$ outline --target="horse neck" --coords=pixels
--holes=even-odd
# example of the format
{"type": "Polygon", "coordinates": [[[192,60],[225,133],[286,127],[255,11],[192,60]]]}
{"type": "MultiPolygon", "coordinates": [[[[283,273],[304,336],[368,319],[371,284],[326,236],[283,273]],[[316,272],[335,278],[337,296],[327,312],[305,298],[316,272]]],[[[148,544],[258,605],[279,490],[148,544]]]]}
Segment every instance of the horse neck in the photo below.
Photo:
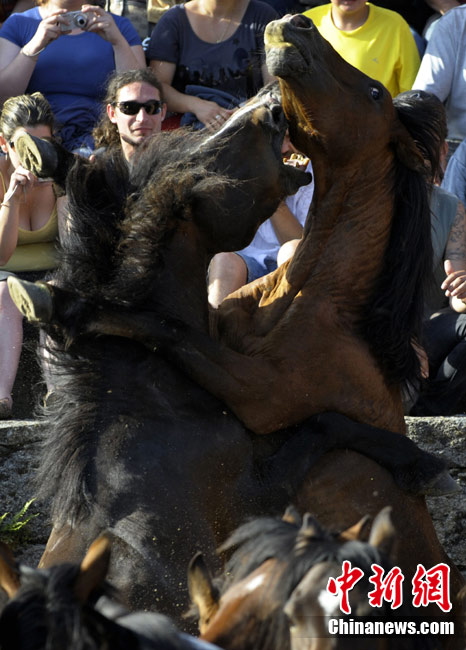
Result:
{"type": "Polygon", "coordinates": [[[372,160],[370,165],[362,168],[357,166],[351,168],[339,169],[329,165],[315,171],[316,190],[301,244],[290,264],[287,276],[289,283],[300,291],[305,290],[330,295],[349,311],[357,311],[359,306],[364,305],[382,268],[384,256],[389,237],[393,208],[393,196],[390,167],[385,163],[372,160]]]}
{"type": "Polygon", "coordinates": [[[208,305],[206,275],[209,258],[197,228],[189,221],[182,224],[172,238],[163,257],[163,267],[159,276],[158,286],[155,288],[157,301],[168,316],[187,322],[191,326],[208,332],[208,305]]]}

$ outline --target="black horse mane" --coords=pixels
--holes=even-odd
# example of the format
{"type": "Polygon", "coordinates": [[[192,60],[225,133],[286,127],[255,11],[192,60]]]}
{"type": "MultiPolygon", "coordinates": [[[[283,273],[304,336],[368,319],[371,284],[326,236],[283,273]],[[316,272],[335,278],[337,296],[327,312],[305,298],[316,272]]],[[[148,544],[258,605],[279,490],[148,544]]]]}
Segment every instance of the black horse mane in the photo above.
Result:
{"type": "MultiPolygon", "coordinates": [[[[183,219],[189,219],[198,199],[216,192],[220,200],[226,177],[208,169],[218,147],[210,147],[208,154],[200,148],[207,135],[181,130],[160,134],[148,141],[130,170],[118,152],[112,151],[90,163],[80,159],[68,174],[67,191],[71,214],[70,229],[63,242],[60,264],[55,276],[58,285],[78,295],[67,316],[67,322],[78,331],[81,320],[106,300],[123,308],[136,308],[141,304],[157,309],[157,296],[153,289],[154,281],[163,264],[161,252],[183,219]]],[[[59,397],[37,414],[47,420],[55,433],[45,438],[35,482],[40,498],[51,498],[54,521],[75,521],[93,509],[94,477],[92,467],[99,442],[99,431],[108,417],[122,409],[117,396],[108,394],[106,389],[111,380],[124,345],[128,348],[127,357],[134,353],[134,344],[120,339],[117,357],[115,342],[102,340],[98,348],[84,337],[80,337],[79,346],[71,346],[54,327],[45,326],[45,332],[51,336],[44,350],[53,356],[53,370],[60,384],[59,397]]]]}
{"type": "MultiPolygon", "coordinates": [[[[110,621],[94,610],[93,605],[89,604],[79,605],[74,592],[74,585],[79,573],[79,565],[67,563],[45,570],[40,571],[24,567],[20,568],[21,586],[16,596],[5,605],[0,617],[0,647],[4,650],[62,650],[67,647],[76,650],[98,650],[103,647],[102,640],[112,641],[111,647],[116,649],[134,647],[136,642],[136,635],[110,621]]],[[[107,585],[103,585],[96,598],[106,593],[113,596],[113,590],[107,585]]]]}
{"type": "Polygon", "coordinates": [[[104,580],[90,595],[86,602],[81,603],[75,592],[75,585],[80,572],[80,564],[64,563],[45,569],[33,569],[19,565],[20,587],[17,593],[5,606],[0,615],[0,650],[103,650],[109,648],[113,650],[129,650],[139,648],[144,641],[144,648],[153,648],[159,650],[180,650],[185,647],[177,629],[167,617],[157,613],[138,612],[132,613],[119,603],[116,590],[104,580]]]}
{"type": "Polygon", "coordinates": [[[225,176],[209,169],[216,152],[225,143],[219,138],[217,147],[210,147],[207,155],[201,144],[207,139],[206,134],[181,129],[154,135],[141,147],[129,169],[119,151],[111,150],[108,155],[99,156],[94,162],[80,161],[71,168],[67,181],[67,193],[71,216],[70,231],[62,243],[60,268],[58,275],[60,283],[78,294],[85,294],[88,300],[98,303],[103,293],[113,302],[134,307],[147,300],[147,293],[161,267],[163,250],[181,222],[191,218],[198,200],[205,196],[217,196],[220,210],[222,190],[226,182],[225,176]]]}
{"type": "Polygon", "coordinates": [[[228,577],[222,588],[223,591],[246,577],[271,557],[287,563],[287,569],[281,579],[280,590],[287,598],[311,567],[320,562],[334,562],[341,564],[344,559],[351,561],[353,565],[358,566],[366,572],[370,572],[371,564],[375,563],[388,567],[388,559],[373,546],[359,541],[347,541],[343,543],[338,539],[339,534],[323,529],[317,523],[316,534],[306,535],[298,524],[271,517],[261,517],[252,520],[239,527],[220,548],[220,552],[233,552],[226,565],[225,573],[228,577]]]}
{"type": "MultiPolygon", "coordinates": [[[[431,226],[427,172],[413,171],[396,158],[393,181],[394,203],[390,236],[385,255],[383,269],[372,296],[364,310],[364,316],[360,323],[361,336],[367,341],[389,384],[411,383],[420,376],[419,360],[412,345],[413,341],[422,342],[422,325],[427,288],[432,275],[432,259],[431,226]]],[[[408,118],[402,105],[396,106],[399,119],[407,128],[423,155],[434,164],[435,150],[432,145],[430,130],[425,128],[425,123],[419,124],[408,118]]]]}

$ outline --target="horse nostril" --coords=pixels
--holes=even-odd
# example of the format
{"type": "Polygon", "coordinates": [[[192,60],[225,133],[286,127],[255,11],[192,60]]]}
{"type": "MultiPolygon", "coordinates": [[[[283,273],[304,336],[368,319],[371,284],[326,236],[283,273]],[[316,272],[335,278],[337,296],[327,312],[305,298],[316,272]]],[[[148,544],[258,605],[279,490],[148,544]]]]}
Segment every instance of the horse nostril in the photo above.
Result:
{"type": "Polygon", "coordinates": [[[301,14],[296,14],[291,18],[290,23],[295,27],[306,29],[310,28],[313,24],[311,20],[308,17],[301,14]]]}

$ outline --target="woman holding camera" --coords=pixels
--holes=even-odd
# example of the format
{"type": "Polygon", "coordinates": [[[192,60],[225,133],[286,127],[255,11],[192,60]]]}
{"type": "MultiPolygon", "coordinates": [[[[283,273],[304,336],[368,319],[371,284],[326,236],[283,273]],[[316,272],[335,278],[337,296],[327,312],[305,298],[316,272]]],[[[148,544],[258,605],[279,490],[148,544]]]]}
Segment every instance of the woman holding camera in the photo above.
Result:
{"type": "Polygon", "coordinates": [[[91,132],[100,117],[102,99],[107,78],[111,72],[145,67],[145,59],[139,36],[127,18],[109,14],[99,6],[81,4],[82,0],[38,0],[38,6],[20,14],[13,14],[5,22],[0,30],[0,102],[11,96],[38,91],[42,92],[50,103],[61,130],[62,143],[71,151],[93,146],[91,132]]]}

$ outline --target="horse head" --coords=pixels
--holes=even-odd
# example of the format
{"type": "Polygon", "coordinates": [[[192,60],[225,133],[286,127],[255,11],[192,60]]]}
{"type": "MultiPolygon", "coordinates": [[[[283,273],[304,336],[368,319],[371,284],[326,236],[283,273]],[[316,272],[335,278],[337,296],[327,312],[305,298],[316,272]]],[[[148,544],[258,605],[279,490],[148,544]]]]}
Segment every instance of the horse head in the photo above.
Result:
{"type": "Polygon", "coordinates": [[[21,566],[17,568],[11,551],[3,544],[0,548],[0,587],[6,592],[9,599],[0,615],[0,647],[4,650],[63,650],[68,647],[77,650],[103,650],[108,647],[114,650],[134,648],[150,650],[216,650],[215,647],[179,632],[167,617],[155,613],[139,612],[130,613],[116,598],[116,592],[106,581],[110,558],[111,546],[110,536],[105,534],[94,541],[80,564],[67,563],[56,565],[47,569],[33,569],[21,566]]]}
{"type": "MultiPolygon", "coordinates": [[[[405,164],[415,169],[422,168],[423,160],[412,139],[397,117],[390,94],[381,83],[369,77],[345,61],[323,37],[310,19],[301,14],[270,23],[266,28],[265,37],[268,67],[271,73],[279,77],[285,112],[290,122],[290,134],[292,142],[310,157],[316,174],[323,174],[318,165],[323,159],[326,169],[357,165],[369,160],[374,164],[374,157],[380,159],[380,164],[387,164],[388,150],[394,148],[405,164]]],[[[321,191],[323,178],[319,184],[316,177],[316,189],[321,191]]]]}
{"type": "Polygon", "coordinates": [[[280,200],[296,191],[311,180],[310,174],[284,164],[281,149],[288,124],[280,103],[278,86],[275,84],[265,89],[235,112],[219,131],[213,134],[179,132],[168,137],[164,133],[147,143],[133,168],[132,180],[141,190],[142,197],[133,206],[139,214],[150,206],[152,212],[160,200],[161,193],[166,192],[167,184],[161,177],[161,171],[172,187],[167,196],[176,196],[171,205],[172,215],[177,212],[176,205],[184,206],[183,219],[193,222],[202,243],[210,254],[241,249],[250,242],[260,224],[273,214],[280,200]],[[180,185],[184,190],[180,200],[180,185]]]}
{"type": "MultiPolygon", "coordinates": [[[[390,566],[389,557],[397,537],[390,518],[390,508],[385,508],[375,519],[367,542],[369,518],[365,517],[352,527],[338,534],[323,529],[317,520],[307,513],[302,520],[296,512],[289,509],[282,519],[261,518],[239,528],[220,550],[236,549],[227,565],[222,590],[212,578],[200,554],[194,557],[189,568],[188,579],[191,598],[198,610],[201,638],[229,650],[288,650],[324,650],[343,647],[351,649],[352,645],[334,645],[326,627],[330,616],[341,617],[339,598],[327,593],[328,578],[338,576],[342,570],[342,562],[346,559],[368,576],[374,562],[386,569],[390,566]]],[[[369,617],[372,613],[367,597],[370,586],[367,577],[353,588],[349,597],[354,617],[369,617]]],[[[368,647],[376,648],[378,640],[372,638],[368,647]]]]}

